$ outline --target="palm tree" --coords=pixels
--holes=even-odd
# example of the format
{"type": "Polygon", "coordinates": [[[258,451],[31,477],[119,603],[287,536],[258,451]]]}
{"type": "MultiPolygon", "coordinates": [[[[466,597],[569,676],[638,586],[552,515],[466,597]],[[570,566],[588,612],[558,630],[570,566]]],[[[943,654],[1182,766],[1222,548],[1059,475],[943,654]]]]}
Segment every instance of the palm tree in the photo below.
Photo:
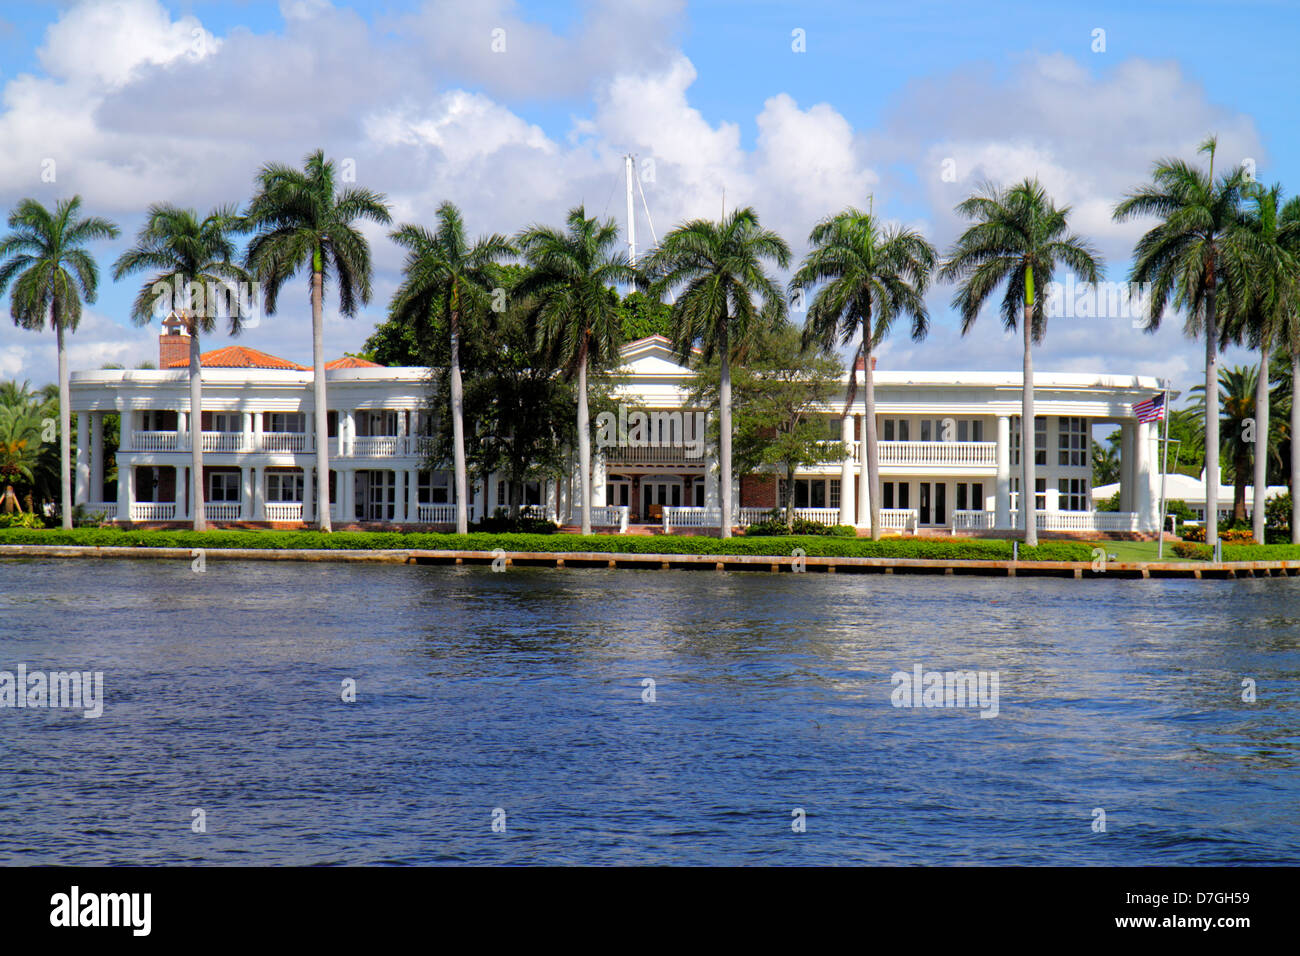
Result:
{"type": "Polygon", "coordinates": [[[0,486],[8,488],[16,484],[20,488],[27,488],[34,498],[40,499],[39,478],[45,446],[41,440],[44,422],[52,410],[53,403],[45,401],[41,395],[31,393],[27,382],[2,382],[0,386],[0,486]]]}
{"type": "Polygon", "coordinates": [[[720,358],[721,375],[719,405],[721,506],[720,535],[730,537],[735,516],[732,505],[731,360],[742,358],[753,334],[787,316],[787,304],[778,283],[764,271],[764,261],[770,261],[780,268],[788,268],[791,256],[789,247],[779,235],[761,227],[756,211],[747,206],[716,222],[699,219],[681,224],[668,233],[644,266],[651,292],[660,297],[669,290],[679,290],[671,309],[674,347],[686,359],[697,342],[701,344],[705,363],[716,355],[720,358]],[[755,296],[762,302],[756,307],[755,296]]]}
{"type": "Polygon", "coordinates": [[[60,479],[62,528],[72,529],[73,506],[71,485],[70,400],[65,331],[75,331],[80,321],[83,299],[92,304],[97,296],[98,266],[84,247],[89,241],[116,238],[119,229],[106,218],[79,216],[81,197],[60,201],[52,213],[34,199],[22,199],[7,218],[11,233],[0,242],[0,296],[12,282],[11,314],[16,326],[39,331],[47,322],[55,330],[57,346],[60,434],[60,479]]]}
{"type": "Polygon", "coordinates": [[[804,334],[805,343],[815,341],[827,351],[860,335],[864,370],[865,429],[859,479],[868,490],[872,540],[881,537],[879,514],[879,464],[871,351],[885,339],[899,314],[910,316],[912,339],[921,340],[928,332],[928,313],[923,299],[937,258],[935,248],[914,230],[897,227],[882,229],[871,214],[851,207],[819,223],[810,234],[811,249],[791,281],[790,290],[805,290],[822,282],[809,307],[804,334]]]}
{"type": "Polygon", "coordinates": [[[354,223],[362,219],[385,225],[392,221],[383,194],[357,187],[336,190],[334,166],[318,149],[306,157],[303,171],[276,162],[265,165],[257,176],[258,190],[246,214],[250,224],[258,230],[247,251],[247,264],[261,282],[267,314],[275,314],[280,289],[287,280],[304,268],[310,269],[314,372],[313,377],[317,467],[318,527],[327,532],[331,530],[329,481],[328,412],[324,366],[322,308],[327,273],[337,281],[340,313],[352,318],[359,305],[370,301],[372,270],[368,243],[354,223]]]}
{"type": "Polygon", "coordinates": [[[587,387],[588,366],[606,367],[619,357],[622,312],[610,288],[619,283],[630,283],[638,274],[624,252],[615,249],[619,235],[614,221],[586,217],[583,205],[570,210],[566,221],[567,233],[535,224],[521,233],[517,241],[531,269],[516,289],[519,295],[533,299],[531,312],[538,325],[538,339],[543,348],[569,377],[577,376],[577,422],[582,503],[581,534],[591,534],[591,441],[587,387]]]}
{"type": "Polygon", "coordinates": [[[939,273],[943,280],[961,282],[951,304],[962,314],[962,335],[968,334],[987,300],[1005,279],[1001,311],[1005,329],[1015,330],[1018,323],[1023,334],[1023,382],[1021,428],[1021,487],[1019,511],[1027,547],[1037,545],[1035,459],[1035,426],[1032,346],[1044,338],[1047,320],[1042,295],[1060,264],[1088,283],[1097,283],[1103,270],[1099,256],[1083,238],[1068,231],[1069,206],[1058,208],[1035,178],[1002,190],[990,184],[955,208],[962,216],[975,221],[955,243],[939,273]]]}
{"type": "Polygon", "coordinates": [[[1151,183],[1136,188],[1114,208],[1113,218],[1119,222],[1148,215],[1161,221],[1142,236],[1137,245],[1129,280],[1151,286],[1148,331],[1154,332],[1172,295],[1175,307],[1187,310],[1185,333],[1190,337],[1204,335],[1206,350],[1204,389],[1208,406],[1204,419],[1206,458],[1206,543],[1217,542],[1217,494],[1219,482],[1219,436],[1217,351],[1220,336],[1217,295],[1219,282],[1226,279],[1225,267],[1241,258],[1230,254],[1240,235],[1240,198],[1246,180],[1239,167],[1214,180],[1214,160],[1218,139],[1210,136],[1198,149],[1209,156],[1208,172],[1174,158],[1160,159],[1153,168],[1151,183]]]}
{"type": "MultiPolygon", "coordinates": [[[[201,221],[195,211],[168,204],[152,205],[134,246],[123,253],[115,263],[113,276],[116,281],[133,272],[151,271],[154,276],[141,287],[130,314],[136,325],[146,325],[154,315],[174,311],[189,333],[190,439],[192,459],[191,497],[194,531],[206,529],[203,472],[202,393],[200,333],[213,333],[217,310],[213,294],[235,282],[248,282],[248,273],[232,261],[237,249],[231,237],[246,227],[233,206],[215,208],[201,221]]],[[[226,297],[231,304],[228,317],[231,334],[237,334],[241,326],[239,295],[226,297]]]]}
{"type": "Polygon", "coordinates": [[[403,279],[390,304],[390,317],[417,330],[445,320],[450,340],[450,382],[457,534],[468,533],[468,486],[464,426],[464,395],[460,355],[461,327],[467,318],[484,315],[489,311],[494,289],[505,287],[499,262],[516,251],[507,239],[497,233],[477,239],[472,245],[467,241],[463,219],[456,205],[444,201],[437,210],[437,228],[432,232],[409,223],[390,234],[392,239],[408,251],[403,279]]]}
{"type": "MultiPolygon", "coordinates": [[[[1259,371],[1250,365],[1220,369],[1215,407],[1220,415],[1221,453],[1229,462],[1234,486],[1233,523],[1245,522],[1246,502],[1245,488],[1252,475],[1252,457],[1258,455],[1267,463],[1270,458],[1279,465],[1278,451],[1282,431],[1276,427],[1263,432],[1257,406],[1257,383],[1259,371]]],[[[1201,425],[1207,412],[1204,386],[1199,384],[1189,390],[1196,398],[1190,410],[1201,425]]],[[[1264,543],[1261,532],[1257,541],[1264,543]]]]}
{"type": "MultiPolygon", "coordinates": [[[[1293,378],[1296,365],[1300,365],[1300,196],[1283,203],[1280,183],[1266,190],[1260,184],[1246,188],[1253,203],[1243,211],[1241,241],[1230,246],[1228,253],[1245,257],[1228,269],[1230,313],[1225,319],[1224,340],[1245,341],[1260,352],[1255,395],[1255,436],[1270,437],[1270,363],[1275,345],[1291,357],[1293,378]],[[1238,280],[1244,279],[1247,286],[1238,288],[1238,280]]],[[[1254,539],[1262,544],[1265,540],[1267,475],[1270,445],[1257,437],[1254,447],[1252,523],[1254,539]]],[[[1300,543],[1300,508],[1293,490],[1291,524],[1293,543],[1300,543]]],[[[1300,424],[1296,403],[1291,402],[1291,435],[1300,424]]],[[[1297,444],[1292,442],[1292,485],[1297,468],[1297,444]]]]}

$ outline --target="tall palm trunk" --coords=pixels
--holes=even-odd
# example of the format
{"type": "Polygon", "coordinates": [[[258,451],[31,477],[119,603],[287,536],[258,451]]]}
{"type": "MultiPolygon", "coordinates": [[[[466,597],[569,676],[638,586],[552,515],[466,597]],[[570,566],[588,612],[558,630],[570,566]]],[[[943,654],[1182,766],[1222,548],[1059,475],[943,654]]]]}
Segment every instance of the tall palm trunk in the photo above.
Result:
{"type": "Polygon", "coordinates": [[[206,531],[205,496],[203,472],[201,353],[198,324],[196,319],[190,327],[189,362],[190,417],[189,435],[192,457],[191,499],[194,531],[206,531]]]}
{"type": "Polygon", "coordinates": [[[1267,470],[1269,446],[1270,409],[1269,380],[1269,343],[1266,339],[1262,344],[1256,392],[1256,423],[1254,452],[1252,520],[1252,531],[1255,542],[1265,544],[1265,497],[1267,485],[1267,470]]]}
{"type": "MultiPolygon", "coordinates": [[[[314,403],[316,414],[316,460],[317,464],[318,528],[323,532],[332,532],[330,489],[328,422],[328,411],[324,363],[322,306],[323,298],[323,264],[321,251],[317,248],[313,261],[312,293],[313,369],[314,403]]],[[[345,498],[340,477],[338,495],[341,503],[345,498]]],[[[340,418],[339,431],[342,435],[343,422],[340,418]]]]}
{"type": "Polygon", "coordinates": [[[581,515],[581,534],[588,535],[592,534],[591,505],[592,488],[591,465],[591,443],[589,431],[589,412],[587,390],[587,363],[588,347],[584,338],[579,359],[578,378],[578,425],[579,463],[581,478],[582,510],[581,515]]]}
{"type": "Polygon", "coordinates": [[[1022,484],[1020,498],[1020,514],[1024,524],[1024,542],[1027,547],[1037,547],[1036,506],[1035,445],[1036,433],[1032,355],[1032,325],[1033,315],[1032,286],[1032,270],[1026,274],[1026,300],[1022,324],[1024,338],[1023,383],[1021,430],[1022,484]]]}
{"type": "Polygon", "coordinates": [[[463,384],[459,356],[459,316],[458,309],[453,308],[450,318],[450,384],[453,436],[453,448],[457,535],[468,534],[468,487],[465,449],[463,384]]]}
{"type": "Polygon", "coordinates": [[[71,429],[69,374],[63,325],[56,318],[55,306],[51,304],[51,318],[54,323],[56,333],[59,395],[60,472],[61,512],[63,529],[71,530],[73,526],[73,509],[71,477],[70,473],[71,461],[70,433],[71,429]]]}
{"type": "Polygon", "coordinates": [[[872,540],[880,540],[882,533],[880,521],[880,503],[879,458],[875,411],[873,361],[870,337],[870,317],[864,325],[863,355],[864,367],[864,415],[863,456],[860,462],[860,480],[865,481],[868,494],[869,520],[872,540]]]}
{"type": "Polygon", "coordinates": [[[1206,287],[1206,326],[1205,411],[1204,434],[1206,497],[1206,543],[1212,546],[1218,539],[1218,493],[1220,477],[1219,456],[1219,403],[1218,399],[1216,295],[1215,280],[1212,272],[1206,287]]]}
{"type": "Polygon", "coordinates": [[[729,343],[726,331],[726,319],[724,316],[722,337],[720,395],[719,405],[720,419],[719,453],[721,514],[720,521],[720,537],[731,538],[734,516],[732,506],[732,425],[731,406],[732,396],[729,343]]]}
{"type": "Polygon", "coordinates": [[[1300,379],[1300,351],[1292,353],[1292,379],[1290,444],[1291,458],[1291,474],[1290,489],[1292,508],[1290,520],[1291,538],[1293,544],[1300,544],[1300,497],[1297,493],[1300,489],[1300,402],[1296,393],[1300,379]]]}

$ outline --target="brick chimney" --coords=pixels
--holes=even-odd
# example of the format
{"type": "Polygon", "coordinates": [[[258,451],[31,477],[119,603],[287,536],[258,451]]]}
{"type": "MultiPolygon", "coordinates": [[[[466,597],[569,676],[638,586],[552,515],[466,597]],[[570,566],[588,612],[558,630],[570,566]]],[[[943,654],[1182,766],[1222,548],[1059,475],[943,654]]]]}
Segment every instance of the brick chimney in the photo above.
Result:
{"type": "Polygon", "coordinates": [[[164,370],[168,368],[175,362],[189,360],[190,338],[182,321],[172,312],[162,323],[163,331],[159,338],[159,369],[164,370]]]}
{"type": "MultiPolygon", "coordinates": [[[[864,356],[858,355],[856,362],[856,369],[862,372],[865,368],[864,356]]],[[[876,369],[877,363],[877,356],[873,355],[871,361],[871,367],[873,371],[876,369]]]]}

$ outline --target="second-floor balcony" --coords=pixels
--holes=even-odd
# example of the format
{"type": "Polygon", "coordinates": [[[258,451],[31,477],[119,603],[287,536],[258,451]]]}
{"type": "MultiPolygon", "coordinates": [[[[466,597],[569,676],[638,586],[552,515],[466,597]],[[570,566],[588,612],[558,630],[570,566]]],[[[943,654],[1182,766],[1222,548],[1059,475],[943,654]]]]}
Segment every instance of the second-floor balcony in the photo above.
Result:
{"type": "MultiPolygon", "coordinates": [[[[995,468],[996,464],[996,442],[926,441],[879,441],[877,445],[879,454],[879,462],[882,467],[907,467],[922,466],[995,468]]],[[[856,463],[862,462],[864,442],[854,441],[848,444],[851,460],[856,463]]],[[[827,463],[840,460],[827,457],[827,463]]],[[[827,442],[828,446],[839,443],[827,442]]]]}
{"type": "MultiPolygon", "coordinates": [[[[314,434],[299,432],[220,432],[204,431],[203,436],[203,452],[216,454],[270,453],[274,454],[314,453],[316,445],[314,434]]],[[[404,457],[423,458],[432,452],[433,439],[427,436],[407,435],[356,436],[342,441],[335,435],[330,437],[330,454],[335,457],[384,458],[404,457]]],[[[190,452],[190,435],[184,431],[137,431],[129,432],[129,440],[123,443],[121,450],[129,452],[190,452]]]]}

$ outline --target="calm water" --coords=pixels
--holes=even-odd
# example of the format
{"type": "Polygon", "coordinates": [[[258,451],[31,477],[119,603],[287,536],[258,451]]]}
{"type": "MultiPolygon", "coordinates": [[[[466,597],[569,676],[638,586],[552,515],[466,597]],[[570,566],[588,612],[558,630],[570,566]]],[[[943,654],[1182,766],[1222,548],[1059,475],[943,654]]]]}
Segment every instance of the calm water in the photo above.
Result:
{"type": "Polygon", "coordinates": [[[1300,579],[1178,582],[524,570],[211,562],[198,574],[185,562],[0,562],[0,668],[103,670],[106,708],[99,720],[59,710],[0,709],[0,862],[47,863],[969,863],[1300,863],[1300,579]],[[997,670],[1001,713],[891,707],[890,674],[920,664],[932,670],[997,670]],[[1242,678],[1257,680],[1258,702],[1241,702],[1242,678]],[[357,680],[357,703],[340,701],[341,681],[357,680]],[[206,811],[207,833],[191,832],[192,808],[206,811]],[[806,833],[791,832],[792,809],[806,810],[806,833]],[[1106,810],[1107,833],[1092,832],[1093,808],[1106,810]],[[642,702],[642,679],[655,680],[656,702],[642,702]],[[493,809],[505,810],[506,832],[492,832],[493,809]]]}

